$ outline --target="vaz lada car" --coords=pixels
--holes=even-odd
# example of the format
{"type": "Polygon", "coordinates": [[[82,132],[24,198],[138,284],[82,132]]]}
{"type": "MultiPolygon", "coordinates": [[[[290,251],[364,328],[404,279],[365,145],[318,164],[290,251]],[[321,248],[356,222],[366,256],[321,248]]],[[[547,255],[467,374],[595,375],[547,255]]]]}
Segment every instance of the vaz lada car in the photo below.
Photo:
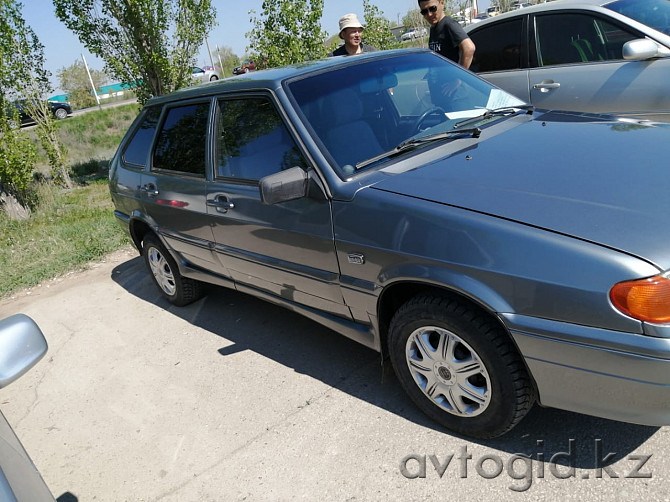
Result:
{"type": "Polygon", "coordinates": [[[111,160],[110,185],[116,217],[133,239],[162,295],[177,306],[198,300],[206,283],[233,288],[298,312],[389,357],[401,385],[422,411],[450,430],[480,438],[499,436],[515,426],[535,403],[622,421],[657,425],[670,424],[670,179],[668,168],[670,130],[665,126],[608,116],[537,110],[427,49],[411,49],[335,58],[264,71],[183,90],[148,101],[111,160]]]}

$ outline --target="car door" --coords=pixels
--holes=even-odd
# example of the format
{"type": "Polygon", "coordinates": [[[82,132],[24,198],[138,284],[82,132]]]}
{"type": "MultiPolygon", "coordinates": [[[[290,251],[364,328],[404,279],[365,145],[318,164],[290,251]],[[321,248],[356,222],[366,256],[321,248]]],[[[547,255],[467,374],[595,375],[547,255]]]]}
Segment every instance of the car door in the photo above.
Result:
{"type": "Polygon", "coordinates": [[[181,258],[189,263],[225,276],[229,275],[212,251],[214,244],[206,203],[207,179],[206,173],[209,160],[208,123],[210,112],[210,99],[185,102],[164,106],[153,144],[148,170],[142,172],[140,184],[141,197],[145,214],[156,231],[181,258]]]}
{"type": "Polygon", "coordinates": [[[208,186],[207,209],[212,218],[217,255],[237,283],[291,301],[349,318],[351,315],[343,300],[339,285],[339,268],[335,252],[330,202],[320,190],[315,190],[311,196],[272,205],[261,204],[258,182],[262,177],[296,166],[308,169],[308,165],[269,94],[254,95],[222,98],[217,101],[217,118],[215,132],[215,180],[208,186]]]}
{"type": "Polygon", "coordinates": [[[670,59],[662,58],[657,60],[629,61],[622,59],[622,47],[627,41],[644,38],[643,34],[614,20],[592,13],[559,12],[534,16],[534,43],[536,67],[529,70],[530,101],[535,105],[542,108],[575,110],[591,112],[614,112],[628,114],[652,110],[670,110],[670,95],[667,91],[667,82],[670,77],[670,59]]]}
{"type": "Polygon", "coordinates": [[[527,16],[517,16],[504,22],[496,23],[473,30],[469,35],[472,39],[476,47],[474,58],[470,69],[488,81],[527,102],[531,101],[528,78],[528,41],[526,25],[527,21],[527,16]]]}

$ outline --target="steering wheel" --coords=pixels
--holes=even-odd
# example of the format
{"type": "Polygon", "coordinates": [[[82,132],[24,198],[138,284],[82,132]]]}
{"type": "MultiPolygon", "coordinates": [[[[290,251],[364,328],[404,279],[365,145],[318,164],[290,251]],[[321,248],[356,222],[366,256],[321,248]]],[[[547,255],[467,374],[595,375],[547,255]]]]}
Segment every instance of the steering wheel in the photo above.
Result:
{"type": "Polygon", "coordinates": [[[446,121],[445,112],[441,107],[435,106],[427,110],[418,117],[414,123],[412,131],[412,135],[416,134],[424,130],[423,124],[429,117],[434,116],[441,118],[441,119],[438,123],[446,121]]]}

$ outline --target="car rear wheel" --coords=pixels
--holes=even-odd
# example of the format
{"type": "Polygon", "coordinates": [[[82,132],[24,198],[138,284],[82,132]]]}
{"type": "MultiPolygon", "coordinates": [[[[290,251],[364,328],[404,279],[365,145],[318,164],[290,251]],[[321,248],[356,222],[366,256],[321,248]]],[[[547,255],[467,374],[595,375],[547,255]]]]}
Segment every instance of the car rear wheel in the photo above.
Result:
{"type": "Polygon", "coordinates": [[[520,356],[512,342],[502,327],[474,308],[460,301],[440,296],[426,295],[413,298],[400,308],[391,321],[388,340],[390,357],[396,374],[403,388],[422,411],[441,425],[460,434],[480,438],[490,438],[500,436],[514,427],[533,406],[535,399],[534,388],[520,356]]]}
{"type": "Polygon", "coordinates": [[[59,108],[55,110],[54,113],[55,118],[61,120],[66,118],[68,114],[66,110],[62,108],[59,108]]]}
{"type": "Polygon", "coordinates": [[[182,277],[175,261],[163,245],[154,234],[148,234],[143,241],[143,255],[148,268],[151,272],[153,281],[158,287],[165,298],[171,303],[177,306],[183,306],[193,302],[200,298],[204,291],[204,286],[201,282],[188,278],[182,277]]]}

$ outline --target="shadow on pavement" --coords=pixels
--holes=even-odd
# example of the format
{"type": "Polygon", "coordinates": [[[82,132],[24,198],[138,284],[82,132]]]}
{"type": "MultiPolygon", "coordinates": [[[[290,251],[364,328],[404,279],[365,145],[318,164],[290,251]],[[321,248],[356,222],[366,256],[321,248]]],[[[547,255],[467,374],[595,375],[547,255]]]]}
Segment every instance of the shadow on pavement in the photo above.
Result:
{"type": "MultiPolygon", "coordinates": [[[[220,287],[211,286],[206,297],[186,307],[175,307],[161,297],[140,256],[115,267],[111,278],[131,294],[233,343],[218,350],[222,356],[249,350],[318,380],[350,395],[425,427],[458,437],[440,427],[418,410],[401,388],[388,361],[383,365],[379,354],[302,316],[246,294],[220,287]]],[[[535,406],[519,425],[503,437],[490,440],[461,439],[513,454],[518,453],[548,462],[554,457],[553,463],[587,469],[610,465],[626,457],[652,436],[660,428],[623,423],[560,410],[535,406]]],[[[430,446],[437,452],[440,444],[430,446]]]]}

